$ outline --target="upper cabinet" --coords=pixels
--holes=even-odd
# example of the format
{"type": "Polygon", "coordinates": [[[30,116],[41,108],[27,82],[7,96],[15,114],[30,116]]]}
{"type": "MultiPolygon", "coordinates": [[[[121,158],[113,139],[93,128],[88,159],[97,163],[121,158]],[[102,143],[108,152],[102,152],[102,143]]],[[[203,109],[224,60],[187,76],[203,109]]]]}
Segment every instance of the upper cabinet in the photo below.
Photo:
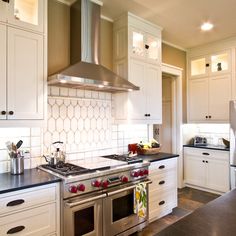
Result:
{"type": "Polygon", "coordinates": [[[44,12],[44,0],[2,0],[0,3],[0,8],[1,12],[0,21],[6,22],[10,25],[12,25],[25,28],[31,30],[36,31],[43,32],[44,12]]]}
{"type": "Polygon", "coordinates": [[[114,22],[114,71],[119,75],[134,84],[140,87],[140,91],[132,91],[128,93],[119,93],[114,95],[115,111],[115,122],[120,123],[130,122],[133,123],[162,123],[162,94],[161,87],[162,89],[161,66],[161,29],[157,26],[129,13],[127,13],[114,22]]]}
{"type": "Polygon", "coordinates": [[[233,54],[233,50],[225,50],[202,56],[194,56],[188,57],[189,74],[188,75],[188,122],[193,123],[226,122],[226,124],[229,120],[229,102],[233,97],[233,91],[232,87],[234,79],[233,73],[234,69],[231,65],[232,64],[231,59],[233,54]]]}

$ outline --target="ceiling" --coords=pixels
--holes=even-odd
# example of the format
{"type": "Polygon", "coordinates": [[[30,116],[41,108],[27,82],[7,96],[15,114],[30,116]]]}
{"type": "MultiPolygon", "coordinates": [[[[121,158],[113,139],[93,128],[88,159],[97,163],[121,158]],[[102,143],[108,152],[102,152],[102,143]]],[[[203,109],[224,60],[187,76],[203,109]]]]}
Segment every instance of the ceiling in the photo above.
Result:
{"type": "Polygon", "coordinates": [[[134,14],[152,22],[162,27],[163,27],[163,40],[186,49],[219,40],[231,37],[236,35],[236,16],[235,11],[236,9],[235,0],[168,0],[101,0],[104,4],[102,8],[102,14],[110,18],[114,19],[118,17],[127,10],[134,14]],[[200,29],[200,25],[205,21],[209,21],[215,25],[212,31],[208,32],[202,32],[200,29]]]}

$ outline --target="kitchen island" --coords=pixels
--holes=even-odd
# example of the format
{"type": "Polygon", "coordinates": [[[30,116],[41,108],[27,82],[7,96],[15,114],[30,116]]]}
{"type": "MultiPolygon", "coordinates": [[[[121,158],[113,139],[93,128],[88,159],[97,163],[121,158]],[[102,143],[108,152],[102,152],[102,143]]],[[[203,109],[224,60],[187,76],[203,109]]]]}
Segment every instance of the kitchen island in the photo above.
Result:
{"type": "Polygon", "coordinates": [[[191,214],[185,217],[157,234],[157,236],[204,236],[232,236],[236,235],[236,223],[235,225],[236,217],[236,189],[231,191],[198,209],[191,214]]]}

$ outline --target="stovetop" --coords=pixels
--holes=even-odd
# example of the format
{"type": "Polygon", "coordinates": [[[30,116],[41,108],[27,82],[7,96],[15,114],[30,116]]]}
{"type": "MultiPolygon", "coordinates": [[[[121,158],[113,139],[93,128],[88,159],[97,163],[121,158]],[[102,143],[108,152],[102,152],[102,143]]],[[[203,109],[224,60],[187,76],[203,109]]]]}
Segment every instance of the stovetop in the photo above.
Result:
{"type": "Polygon", "coordinates": [[[65,177],[69,176],[73,176],[83,174],[96,172],[97,171],[106,170],[110,169],[110,166],[103,167],[94,169],[90,169],[75,165],[70,163],[65,163],[61,162],[56,165],[52,166],[47,164],[40,166],[46,169],[50,170],[61,175],[65,176],[65,177]]]}
{"type": "Polygon", "coordinates": [[[110,155],[102,156],[102,157],[115,160],[127,162],[129,164],[139,163],[143,162],[142,158],[141,158],[138,156],[134,156],[130,157],[127,155],[121,155],[114,154],[110,155]]]}

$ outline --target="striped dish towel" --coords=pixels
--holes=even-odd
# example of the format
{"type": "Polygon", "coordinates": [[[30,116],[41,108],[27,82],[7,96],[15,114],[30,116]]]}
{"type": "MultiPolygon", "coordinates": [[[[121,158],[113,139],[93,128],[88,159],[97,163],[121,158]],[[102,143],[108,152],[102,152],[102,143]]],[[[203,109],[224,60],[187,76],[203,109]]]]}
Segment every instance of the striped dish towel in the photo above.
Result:
{"type": "Polygon", "coordinates": [[[136,215],[137,213],[139,217],[145,218],[147,214],[147,194],[146,183],[140,183],[136,185],[134,193],[134,212],[136,215]]]}

